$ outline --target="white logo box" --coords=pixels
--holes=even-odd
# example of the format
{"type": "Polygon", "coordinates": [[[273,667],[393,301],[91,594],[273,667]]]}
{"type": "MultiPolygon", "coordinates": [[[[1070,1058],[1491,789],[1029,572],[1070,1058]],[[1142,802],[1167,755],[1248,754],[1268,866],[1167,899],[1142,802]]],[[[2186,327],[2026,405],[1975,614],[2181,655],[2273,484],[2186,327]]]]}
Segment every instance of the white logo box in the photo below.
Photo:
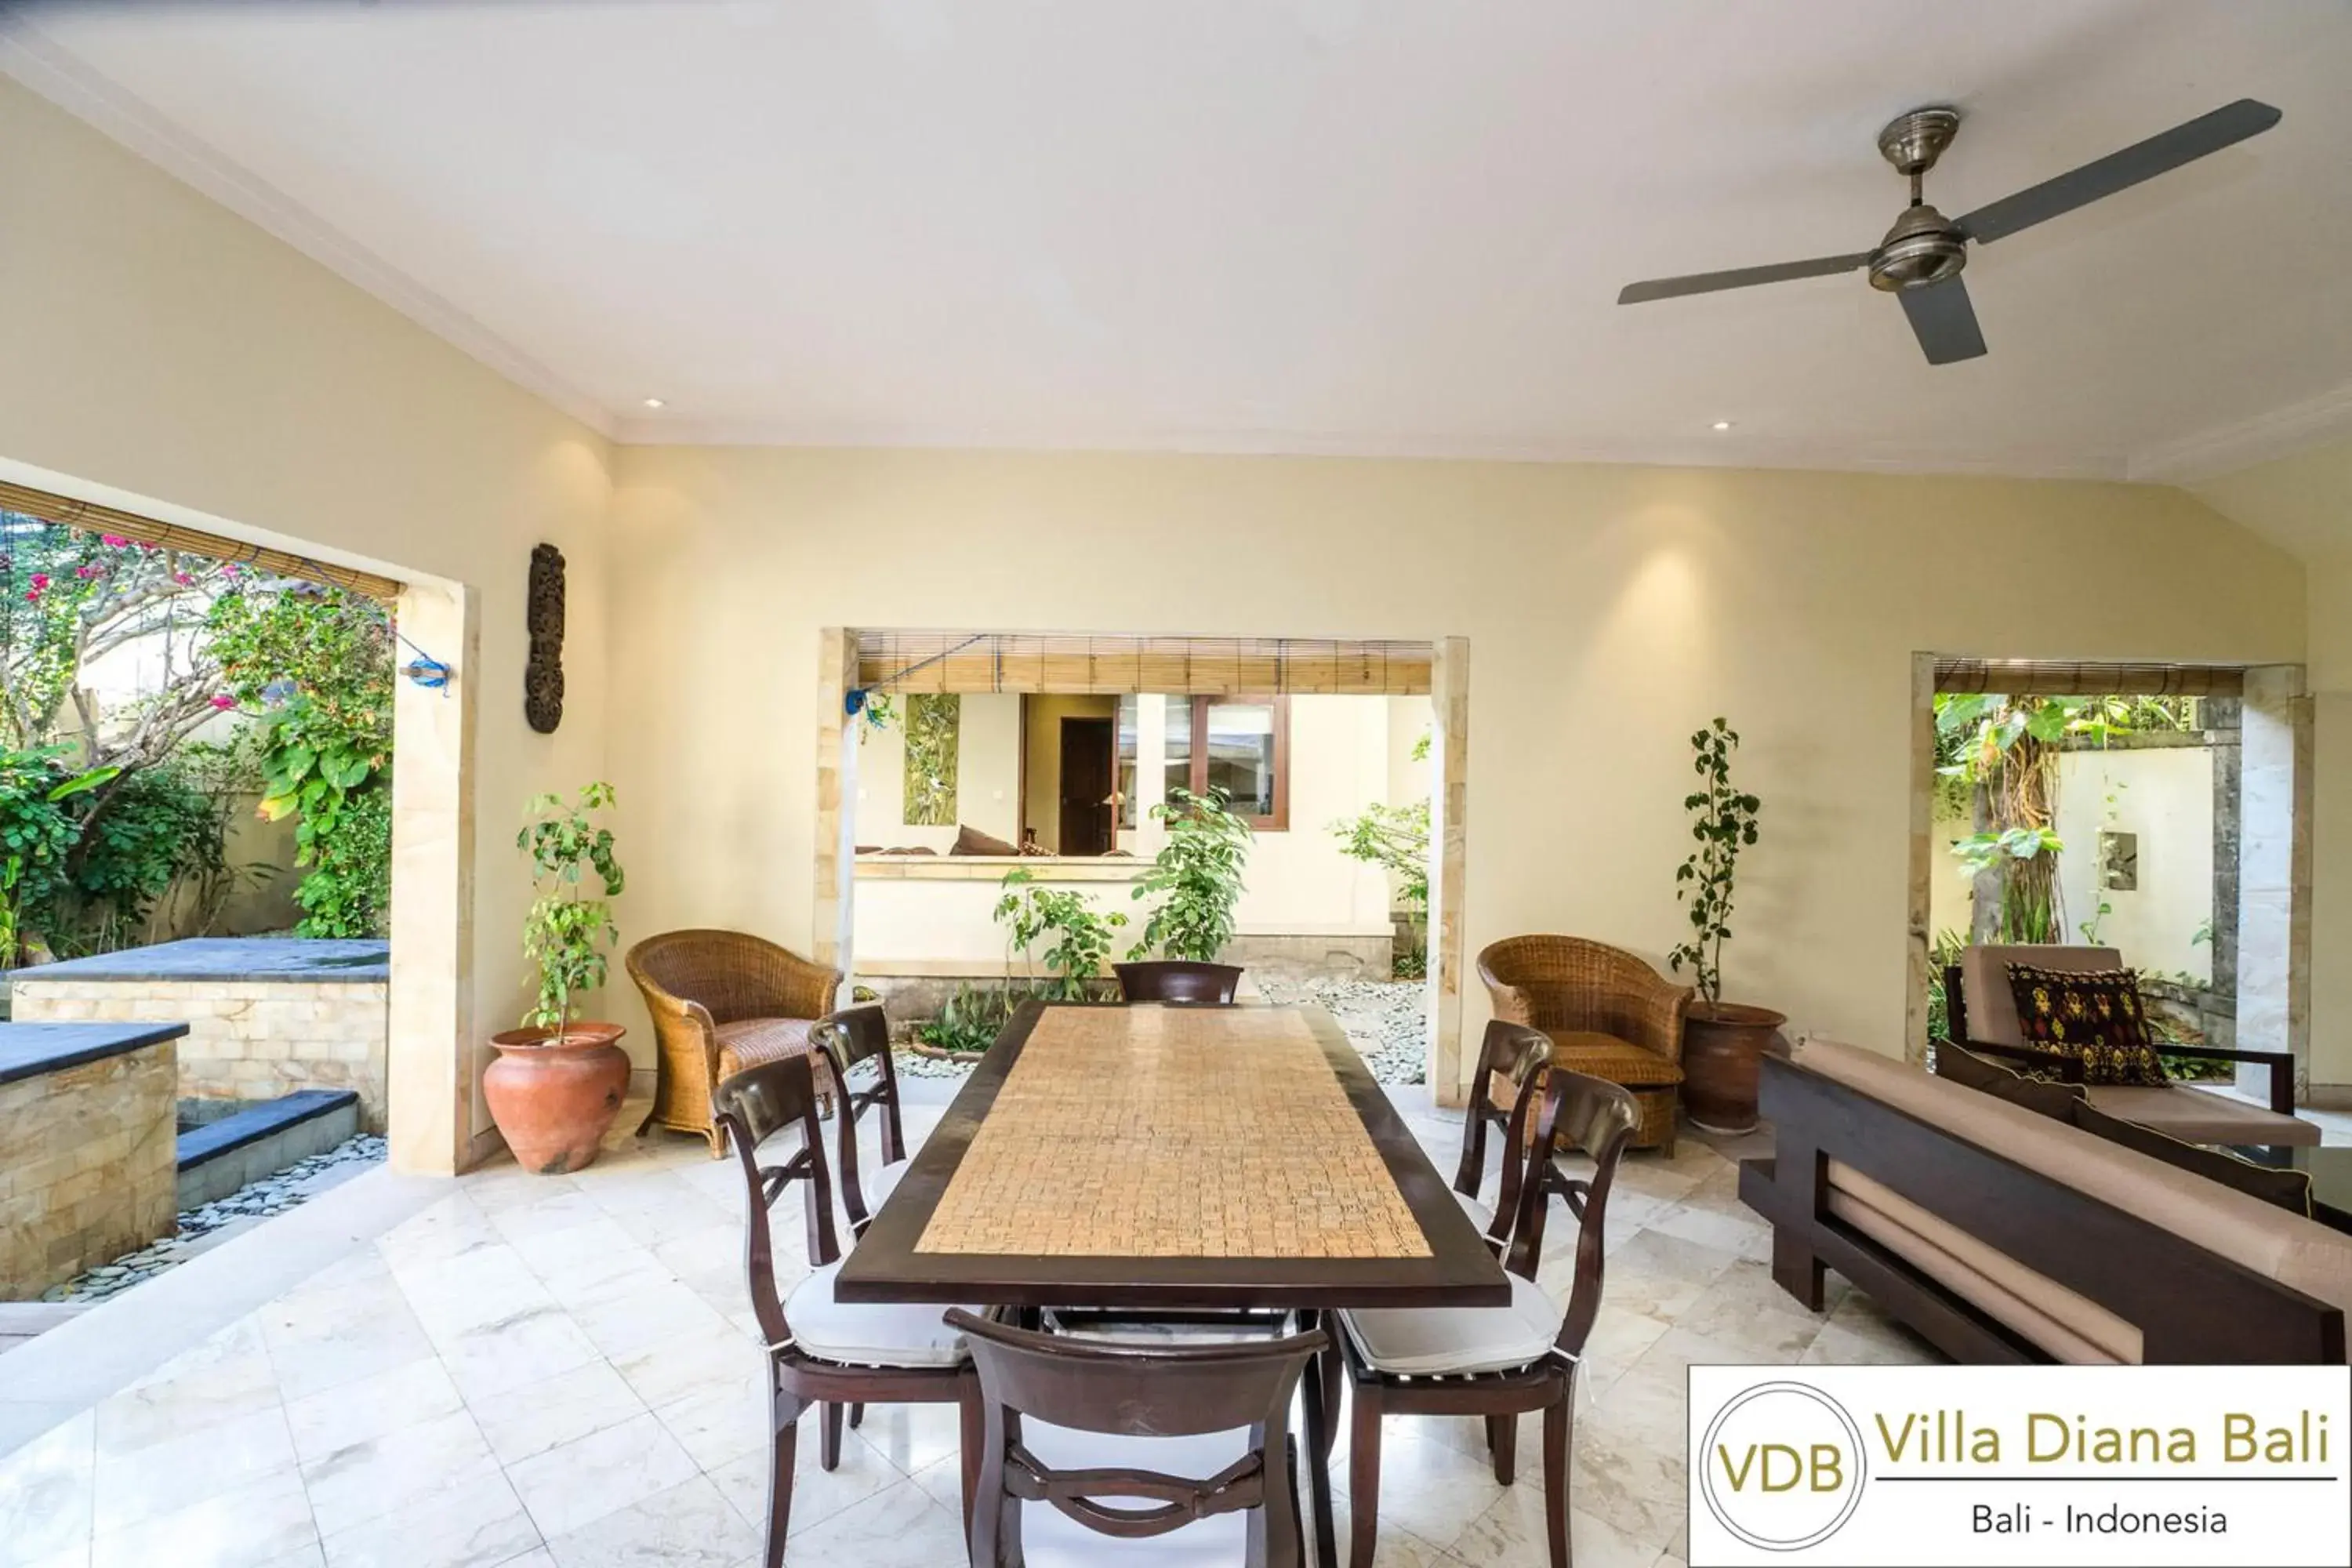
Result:
{"type": "Polygon", "coordinates": [[[2056,1367],[1694,1367],[1689,1368],[1689,1567],[1969,1568],[1979,1565],[2200,1565],[2335,1568],[2352,1566],[2352,1369],[2341,1366],[2056,1367]]]}

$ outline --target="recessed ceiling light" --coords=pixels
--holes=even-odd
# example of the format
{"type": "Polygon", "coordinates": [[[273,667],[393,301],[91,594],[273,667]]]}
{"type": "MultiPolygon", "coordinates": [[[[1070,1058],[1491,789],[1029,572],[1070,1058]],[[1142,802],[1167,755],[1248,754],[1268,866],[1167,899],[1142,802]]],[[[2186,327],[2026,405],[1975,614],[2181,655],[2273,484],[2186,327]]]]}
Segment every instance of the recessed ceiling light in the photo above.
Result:
{"type": "Polygon", "coordinates": [[[1717,432],[1725,432],[1733,428],[1733,422],[1727,420],[1717,420],[1712,423],[1711,428],[1717,432]]]}
{"type": "Polygon", "coordinates": [[[649,409],[660,409],[666,405],[665,399],[658,397],[647,397],[643,400],[643,405],[649,409]]]}

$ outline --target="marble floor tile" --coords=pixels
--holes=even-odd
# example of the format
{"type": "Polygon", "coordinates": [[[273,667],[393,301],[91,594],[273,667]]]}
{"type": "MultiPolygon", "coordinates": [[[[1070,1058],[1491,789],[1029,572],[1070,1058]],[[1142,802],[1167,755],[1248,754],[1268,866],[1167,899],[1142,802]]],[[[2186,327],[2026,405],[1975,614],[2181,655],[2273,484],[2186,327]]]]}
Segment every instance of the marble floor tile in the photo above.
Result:
{"type": "Polygon", "coordinates": [[[389,1273],[351,1284],[307,1286],[265,1307],[258,1314],[266,1345],[282,1398],[296,1400],[407,1365],[434,1354],[432,1343],[389,1273]]]}
{"type": "MultiPolygon", "coordinates": [[[[881,1457],[856,1431],[845,1431],[840,1464],[831,1473],[821,1468],[818,1436],[813,1415],[803,1416],[797,1447],[789,1533],[798,1534],[905,1479],[904,1474],[881,1457]]],[[[770,1458],[764,1441],[761,1447],[708,1472],[746,1523],[764,1534],[770,1458]]],[[[960,1516],[960,1459],[952,1455],[946,1460],[945,1498],[938,1497],[939,1477],[925,1486],[926,1493],[960,1516]]]]}
{"type": "Polygon", "coordinates": [[[600,1292],[588,1299],[567,1302],[570,1315],[603,1355],[623,1360],[668,1342],[722,1339],[729,1333],[724,1317],[685,1285],[667,1275],[623,1293],[600,1292]]]}
{"type": "Polygon", "coordinates": [[[88,1410],[0,1459],[0,1564],[7,1568],[31,1568],[79,1550],[86,1552],[93,1521],[96,1415],[88,1410]]]}
{"type": "Polygon", "coordinates": [[[525,1385],[600,1360],[594,1346],[583,1331],[551,1300],[466,1331],[437,1345],[438,1352],[462,1395],[476,1407],[525,1385]]]}
{"type": "Polygon", "coordinates": [[[298,1457],[305,1463],[321,1461],[335,1453],[396,1430],[459,1411],[464,1406],[455,1385],[438,1359],[427,1356],[404,1366],[288,1403],[285,1412],[298,1457]]]}
{"type": "MultiPolygon", "coordinates": [[[[600,1210],[592,1220],[558,1229],[517,1237],[509,1243],[546,1288],[560,1300],[570,1303],[605,1288],[624,1289],[666,1278],[668,1271],[652,1251],[643,1247],[600,1210]]],[[[740,1249],[740,1230],[730,1226],[740,1249]]]]}
{"type": "Polygon", "coordinates": [[[172,1514],[210,1498],[297,1470],[297,1461],[283,1410],[273,1403],[268,1409],[207,1426],[183,1436],[147,1443],[123,1453],[110,1453],[102,1441],[98,1444],[94,1474],[93,1531],[102,1536],[172,1514]]]}
{"type": "Polygon", "coordinates": [[[794,1531],[788,1539],[785,1560],[788,1568],[837,1568],[843,1564],[856,1564],[858,1568],[934,1568],[963,1561],[966,1547],[957,1513],[935,1504],[912,1480],[902,1480],[803,1531],[794,1531]]]}
{"type": "Polygon", "coordinates": [[[630,1356],[615,1359],[613,1364],[648,1407],[659,1408],[691,1395],[730,1385],[761,1370],[765,1352],[731,1330],[667,1342],[630,1356]]]}
{"type": "Polygon", "coordinates": [[[225,1481],[177,1494],[177,1506],[142,1513],[134,1522],[110,1529],[103,1520],[91,1543],[91,1568],[152,1568],[168,1563],[173,1568],[256,1568],[308,1552],[316,1559],[317,1531],[300,1475],[290,1468],[236,1481],[225,1481]]]}
{"type": "MultiPolygon", "coordinates": [[[[1433,1436],[1425,1436],[1411,1429],[1393,1430],[1384,1427],[1380,1463],[1379,1515],[1435,1546],[1448,1550],[1456,1537],[1501,1495],[1504,1489],[1494,1479],[1489,1460],[1483,1454],[1474,1456],[1433,1436]]],[[[1345,1458],[1334,1464],[1335,1483],[1352,1486],[1352,1473],[1345,1458]]]]}
{"type": "Polygon", "coordinates": [[[493,1568],[539,1546],[541,1537],[505,1475],[493,1468],[436,1492],[425,1505],[408,1507],[330,1534],[321,1542],[326,1568],[493,1568]]]}
{"type": "Polygon", "coordinates": [[[756,1367],[735,1381],[709,1386],[666,1405],[655,1412],[665,1426],[705,1471],[711,1471],[746,1454],[765,1451],[768,1446],[771,1405],[769,1376],[765,1369],[756,1367]]]}
{"type": "MultiPolygon", "coordinates": [[[[953,1405],[940,1404],[869,1405],[858,1435],[898,1471],[909,1475],[961,1452],[960,1414],[953,1405]]],[[[813,1447],[814,1439],[804,1432],[801,1442],[803,1449],[813,1447]]]]}
{"type": "Polygon", "coordinates": [[[572,1369],[486,1399],[473,1408],[478,1425],[498,1459],[507,1467],[646,1413],[646,1405],[610,1363],[597,1358],[572,1369]]]}
{"type": "MultiPolygon", "coordinates": [[[[1506,1491],[1504,1497],[1470,1524],[1456,1540],[1452,1550],[1456,1557],[1479,1568],[1550,1568],[1548,1531],[1548,1504],[1539,1478],[1528,1478],[1506,1491]]],[[[1653,1568],[1657,1552],[1577,1505],[1572,1499],[1567,1516],[1572,1558],[1578,1568],[1653,1568]]]]}
{"type": "Polygon", "coordinates": [[[685,1482],[622,1508],[572,1531],[551,1538],[546,1544],[560,1568],[730,1568],[761,1550],[761,1536],[727,1500],[710,1479],[698,1474],[685,1482]]]}
{"type": "Polygon", "coordinates": [[[551,1542],[653,1495],[679,1485],[699,1474],[693,1461],[649,1413],[562,1445],[508,1467],[507,1472],[542,1536],[551,1542]]]}
{"type": "Polygon", "coordinates": [[[190,1433],[215,1423],[270,1409],[279,1403],[278,1389],[258,1319],[248,1317],[238,1321],[97,1406],[97,1437],[101,1449],[119,1453],[190,1433]]]}
{"type": "Polygon", "coordinates": [[[497,1462],[470,1415],[461,1409],[355,1442],[302,1465],[302,1473],[322,1535],[333,1536],[354,1526],[415,1508],[431,1507],[438,1497],[497,1473],[497,1462]]]}

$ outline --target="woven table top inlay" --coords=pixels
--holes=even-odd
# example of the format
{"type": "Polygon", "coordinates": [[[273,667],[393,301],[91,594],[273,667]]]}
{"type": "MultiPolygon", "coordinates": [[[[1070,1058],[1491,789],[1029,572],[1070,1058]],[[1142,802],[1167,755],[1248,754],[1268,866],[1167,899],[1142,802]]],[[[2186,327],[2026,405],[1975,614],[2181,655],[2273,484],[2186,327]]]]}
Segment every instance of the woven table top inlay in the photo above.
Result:
{"type": "Polygon", "coordinates": [[[1286,1008],[1055,1007],[1045,1009],[923,1230],[918,1253],[1254,1258],[1421,1258],[1432,1256],[1423,1231],[1305,1018],[1286,1008]]]}

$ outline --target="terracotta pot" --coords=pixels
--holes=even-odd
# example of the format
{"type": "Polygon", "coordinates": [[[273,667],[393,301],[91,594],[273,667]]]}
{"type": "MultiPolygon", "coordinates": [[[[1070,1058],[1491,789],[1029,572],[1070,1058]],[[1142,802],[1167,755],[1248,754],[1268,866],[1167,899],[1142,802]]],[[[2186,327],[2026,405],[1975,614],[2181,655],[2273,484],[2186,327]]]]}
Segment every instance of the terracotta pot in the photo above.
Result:
{"type": "Polygon", "coordinates": [[[1683,1104],[1689,1120],[1697,1127],[1718,1132],[1747,1132],[1757,1125],[1760,1056],[1773,1046],[1786,1016],[1764,1007],[1700,1002],[1692,1004],[1685,1016],[1682,1065],[1684,1070],[1683,1104]]]}
{"type": "Polygon", "coordinates": [[[495,1035],[490,1042],[501,1053],[485,1072],[484,1095],[494,1119],[519,1163],[535,1173],[553,1174],[579,1170],[592,1163],[622,1104],[630,1081],[630,1059],[616,1044],[625,1028],[614,1024],[573,1022],[560,1038],[547,1028],[524,1028],[495,1035]]]}

